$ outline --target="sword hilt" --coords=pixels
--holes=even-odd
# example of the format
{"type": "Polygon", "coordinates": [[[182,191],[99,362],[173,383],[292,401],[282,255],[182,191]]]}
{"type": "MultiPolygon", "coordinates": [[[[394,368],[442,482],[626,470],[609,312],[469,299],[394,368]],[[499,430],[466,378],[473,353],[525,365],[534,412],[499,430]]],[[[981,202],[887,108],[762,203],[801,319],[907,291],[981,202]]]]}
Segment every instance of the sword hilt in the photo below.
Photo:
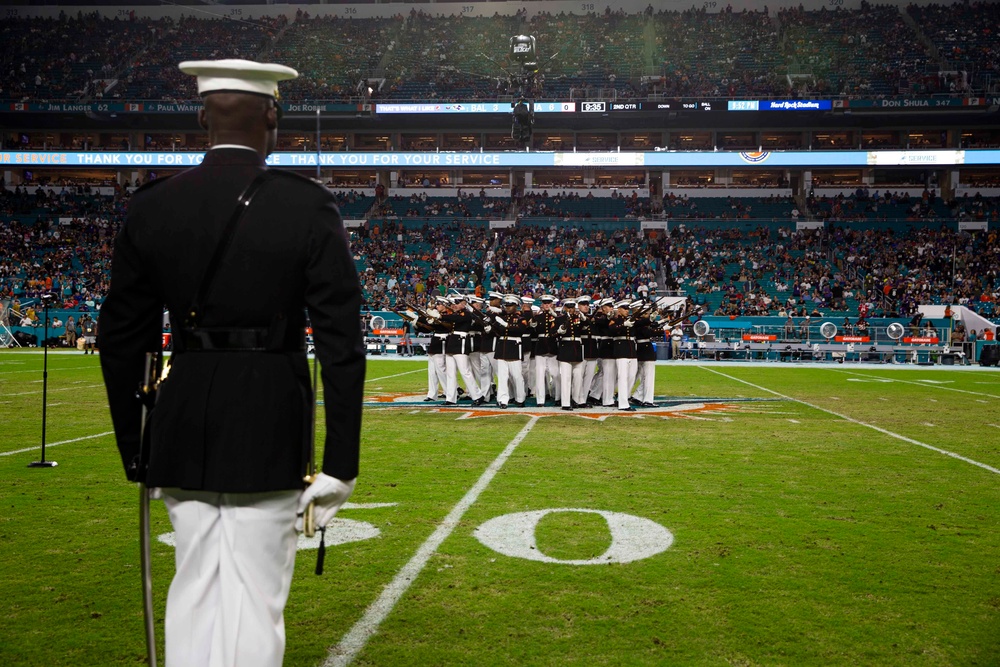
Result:
{"type": "MultiPolygon", "coordinates": [[[[307,506],[303,514],[303,534],[310,538],[314,536],[316,532],[315,517],[315,501],[311,501],[307,506]]],[[[316,478],[316,474],[310,474],[303,478],[306,483],[310,484],[314,482],[316,478]]]]}

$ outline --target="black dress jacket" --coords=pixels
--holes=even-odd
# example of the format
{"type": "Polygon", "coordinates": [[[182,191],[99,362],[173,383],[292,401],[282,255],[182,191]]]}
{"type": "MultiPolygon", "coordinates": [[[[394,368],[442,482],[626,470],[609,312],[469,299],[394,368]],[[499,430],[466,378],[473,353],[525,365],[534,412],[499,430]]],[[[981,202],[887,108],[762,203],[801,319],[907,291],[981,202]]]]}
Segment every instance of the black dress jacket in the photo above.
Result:
{"type": "MultiPolygon", "coordinates": [[[[307,308],[323,381],[326,435],[320,470],[345,481],[357,477],[365,364],[360,318],[361,291],[346,232],[332,194],[321,186],[287,171],[265,182],[240,222],[203,304],[200,327],[227,329],[267,328],[278,322],[291,342],[304,327],[307,308]]],[[[300,489],[312,443],[311,426],[312,388],[307,356],[301,347],[287,344],[277,351],[175,351],[169,378],[162,385],[152,417],[147,485],[222,492],[257,492],[300,489]]],[[[145,352],[160,348],[163,307],[169,310],[175,340],[241,192],[267,167],[257,152],[239,147],[210,150],[201,165],[139,189],[132,197],[126,222],[115,240],[111,286],[100,313],[101,360],[119,451],[131,479],[139,451],[141,407],[135,396],[143,372],[145,352]]]]}

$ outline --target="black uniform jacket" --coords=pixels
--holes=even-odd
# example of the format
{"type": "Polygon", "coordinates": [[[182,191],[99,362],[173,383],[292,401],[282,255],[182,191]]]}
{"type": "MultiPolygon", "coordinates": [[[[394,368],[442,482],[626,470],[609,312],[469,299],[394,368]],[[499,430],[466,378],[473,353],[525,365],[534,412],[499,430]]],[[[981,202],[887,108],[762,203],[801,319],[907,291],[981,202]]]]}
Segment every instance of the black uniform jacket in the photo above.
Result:
{"type": "Polygon", "coordinates": [[[572,316],[564,314],[557,317],[555,322],[557,330],[562,329],[565,333],[558,334],[557,351],[557,361],[575,363],[584,361],[584,346],[582,337],[586,332],[586,324],[576,312],[572,316]]]}
{"type": "Polygon", "coordinates": [[[596,313],[592,321],[592,335],[598,339],[598,357],[602,359],[615,359],[614,347],[610,330],[610,319],[604,312],[596,313]]]}
{"type": "Polygon", "coordinates": [[[444,344],[445,336],[436,334],[446,334],[450,329],[442,325],[439,321],[430,322],[421,318],[416,322],[417,330],[421,332],[429,333],[431,337],[428,348],[428,355],[436,355],[444,354],[444,344]]]}
{"type": "Polygon", "coordinates": [[[519,312],[509,314],[505,313],[491,315],[491,329],[496,338],[494,355],[496,360],[515,361],[523,360],[523,340],[529,329],[527,322],[519,312]]]}
{"type": "Polygon", "coordinates": [[[628,318],[616,315],[608,319],[608,331],[612,338],[612,342],[614,358],[637,358],[637,349],[633,329],[633,327],[626,326],[628,318]]]}
{"type": "Polygon", "coordinates": [[[595,360],[599,358],[599,341],[598,336],[600,335],[597,331],[597,322],[593,316],[588,316],[586,320],[581,324],[581,335],[583,336],[584,350],[584,356],[585,360],[595,360]]]}
{"type": "MultiPolygon", "coordinates": [[[[201,327],[267,328],[280,313],[291,341],[304,326],[307,307],[322,372],[326,426],[321,471],[346,481],[357,476],[365,361],[360,324],[360,287],[342,221],[330,191],[306,179],[287,172],[265,183],[244,215],[202,307],[201,327]]],[[[305,352],[288,347],[276,352],[188,351],[173,354],[170,376],[162,385],[152,419],[147,485],[225,492],[257,492],[300,489],[311,442],[311,380],[305,352]]],[[[101,361],[118,445],[128,475],[139,450],[141,407],[134,394],[143,374],[145,352],[160,348],[163,307],[169,308],[175,338],[241,193],[266,166],[257,152],[238,147],[210,150],[201,165],[138,190],[132,198],[126,222],[115,241],[110,290],[100,312],[101,361]]]]}
{"type": "Polygon", "coordinates": [[[641,362],[644,361],[656,361],[656,354],[653,342],[655,337],[658,335],[662,337],[662,331],[659,327],[655,327],[648,317],[644,317],[637,320],[633,330],[633,334],[637,341],[637,360],[641,362]]]}
{"type": "MultiPolygon", "coordinates": [[[[530,327],[523,335],[522,340],[522,359],[526,356],[533,354],[537,340],[535,329],[530,327]]],[[[520,317],[527,323],[530,323],[533,317],[533,311],[521,309],[520,317]]]]}
{"type": "Polygon", "coordinates": [[[445,354],[453,354],[468,355],[472,350],[471,332],[473,328],[473,317],[468,310],[461,309],[448,314],[442,315],[440,319],[443,324],[452,326],[452,332],[445,341],[445,354]]]}
{"type": "Polygon", "coordinates": [[[543,310],[535,314],[532,319],[535,324],[533,328],[533,336],[536,338],[533,351],[535,356],[547,356],[556,355],[558,350],[557,346],[556,333],[557,326],[555,313],[543,310]]]}

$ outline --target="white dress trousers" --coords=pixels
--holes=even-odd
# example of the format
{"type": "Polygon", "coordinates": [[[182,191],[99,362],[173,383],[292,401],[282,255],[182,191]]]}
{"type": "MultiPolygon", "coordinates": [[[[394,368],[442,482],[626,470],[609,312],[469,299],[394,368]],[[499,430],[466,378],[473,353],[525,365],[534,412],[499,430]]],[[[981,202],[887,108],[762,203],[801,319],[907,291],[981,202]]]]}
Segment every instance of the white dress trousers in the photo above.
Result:
{"type": "Polygon", "coordinates": [[[446,401],[455,403],[458,399],[458,382],[457,377],[460,373],[467,392],[473,400],[479,399],[483,394],[474,375],[468,354],[445,354],[446,374],[447,379],[446,392],[446,401]]]}
{"type": "Polygon", "coordinates": [[[294,528],[299,491],[231,494],[164,488],[163,496],[176,536],[176,572],[168,592],[165,623],[166,667],[281,667],[285,648],[285,631],[283,613],[293,576],[297,537],[294,528]]]}
{"type": "Polygon", "coordinates": [[[583,374],[586,367],[585,362],[558,362],[560,385],[560,397],[561,407],[570,407],[572,402],[583,403],[578,398],[583,381],[583,374]]]}
{"type": "Polygon", "coordinates": [[[617,381],[617,360],[613,358],[603,358],[600,360],[601,374],[603,378],[602,397],[602,405],[608,407],[613,405],[617,381]]]}
{"type": "Polygon", "coordinates": [[[526,398],[526,393],[523,377],[521,373],[521,362],[516,360],[512,361],[502,360],[496,360],[498,376],[497,383],[497,402],[502,405],[508,404],[510,399],[510,384],[513,383],[515,400],[523,403],[526,398]]]}
{"type": "Polygon", "coordinates": [[[585,404],[591,396],[599,399],[601,386],[596,377],[596,371],[598,363],[598,359],[592,359],[582,362],[584,367],[579,388],[574,390],[575,394],[574,399],[578,404],[585,404]]]}
{"type": "Polygon", "coordinates": [[[427,397],[436,400],[439,393],[438,388],[440,385],[440,393],[445,393],[447,384],[447,375],[444,354],[433,354],[428,356],[428,390],[427,397]]]}
{"type": "Polygon", "coordinates": [[[629,397],[636,378],[638,363],[636,358],[616,358],[616,365],[618,396],[618,405],[619,409],[625,409],[629,407],[629,397]]]}
{"type": "Polygon", "coordinates": [[[555,355],[543,355],[541,356],[535,355],[535,395],[538,407],[545,403],[547,391],[551,389],[551,393],[557,402],[560,400],[559,363],[555,355]]]}
{"type": "Polygon", "coordinates": [[[638,369],[637,373],[638,379],[638,384],[633,394],[633,398],[644,403],[652,403],[654,398],[655,368],[655,361],[643,361],[638,363],[638,369]]]}

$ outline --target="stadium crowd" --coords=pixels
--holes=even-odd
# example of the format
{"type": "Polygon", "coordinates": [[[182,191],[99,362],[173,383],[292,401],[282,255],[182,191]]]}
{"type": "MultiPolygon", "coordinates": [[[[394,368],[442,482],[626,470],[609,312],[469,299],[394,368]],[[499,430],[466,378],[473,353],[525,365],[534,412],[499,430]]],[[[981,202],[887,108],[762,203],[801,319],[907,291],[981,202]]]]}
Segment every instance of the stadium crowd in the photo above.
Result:
{"type": "Polygon", "coordinates": [[[108,19],[82,12],[53,19],[8,17],[0,26],[1,98],[23,101],[65,99],[196,100],[194,86],[175,69],[179,60],[235,57],[276,60],[298,68],[304,75],[287,89],[286,100],[405,99],[475,100],[501,98],[517,92],[550,99],[632,98],[654,93],[669,97],[822,96],[871,97],[905,94],[959,94],[995,92],[1000,61],[994,42],[1000,27],[1000,12],[995,4],[979,2],[897,7],[863,3],[859,9],[755,11],[653,10],[631,15],[608,7],[602,12],[475,17],[435,15],[422,11],[375,20],[311,16],[300,8],[291,23],[285,16],[258,19],[181,17],[152,20],[130,15],[108,19]],[[534,34],[539,44],[539,71],[522,90],[520,66],[506,58],[511,35],[534,34]]]}
{"type": "MultiPolygon", "coordinates": [[[[641,233],[635,219],[571,217],[553,222],[529,195],[521,202],[518,224],[496,232],[488,227],[489,211],[477,217],[463,215],[462,205],[479,197],[452,198],[447,212],[418,211],[416,216],[371,217],[353,233],[352,243],[368,310],[393,309],[399,301],[457,290],[550,293],[560,298],[584,293],[623,297],[680,289],[718,315],[770,315],[868,311],[891,316],[909,316],[920,303],[965,304],[990,318],[998,315],[996,300],[1000,294],[1000,244],[997,230],[975,234],[955,231],[954,220],[972,217],[998,219],[998,201],[977,196],[950,203],[951,217],[898,220],[880,225],[832,212],[823,228],[795,231],[794,223],[754,216],[753,199],[727,201],[734,215],[701,216],[690,200],[668,193],[666,210],[678,212],[668,232],[641,233]]],[[[53,186],[28,189],[0,188],[0,299],[32,302],[43,292],[56,292],[63,310],[86,311],[98,308],[108,285],[111,239],[123,220],[130,189],[53,186]]],[[[337,194],[341,207],[359,217],[375,201],[353,190],[337,194]]],[[[879,202],[886,196],[861,190],[847,202],[879,202]]],[[[580,197],[584,205],[607,206],[618,199],[580,197]]]]}

